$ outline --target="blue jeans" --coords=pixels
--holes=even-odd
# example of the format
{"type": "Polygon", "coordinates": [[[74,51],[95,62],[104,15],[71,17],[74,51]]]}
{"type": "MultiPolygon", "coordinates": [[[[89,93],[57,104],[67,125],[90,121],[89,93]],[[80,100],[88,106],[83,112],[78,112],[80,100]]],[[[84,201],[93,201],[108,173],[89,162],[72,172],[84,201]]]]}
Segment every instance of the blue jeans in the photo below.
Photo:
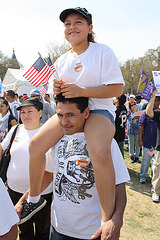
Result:
{"type": "Polygon", "coordinates": [[[90,110],[90,114],[98,114],[106,116],[114,125],[115,126],[114,116],[107,110],[100,109],[96,109],[94,110],[90,110]]]}
{"type": "Polygon", "coordinates": [[[141,168],[140,179],[145,180],[147,179],[148,175],[148,171],[152,157],[147,153],[147,150],[153,151],[153,150],[151,147],[150,149],[148,148],[142,147],[142,157],[141,168]]]}
{"type": "Polygon", "coordinates": [[[139,145],[139,133],[137,134],[128,134],[129,144],[129,153],[130,157],[139,157],[140,148],[139,145]]]}
{"type": "MultiPolygon", "coordinates": [[[[49,240],[91,240],[89,239],[84,239],[76,238],[64,235],[57,232],[51,224],[50,231],[50,233],[49,240]]],[[[99,240],[102,238],[100,237],[95,240],[99,240]]]]}

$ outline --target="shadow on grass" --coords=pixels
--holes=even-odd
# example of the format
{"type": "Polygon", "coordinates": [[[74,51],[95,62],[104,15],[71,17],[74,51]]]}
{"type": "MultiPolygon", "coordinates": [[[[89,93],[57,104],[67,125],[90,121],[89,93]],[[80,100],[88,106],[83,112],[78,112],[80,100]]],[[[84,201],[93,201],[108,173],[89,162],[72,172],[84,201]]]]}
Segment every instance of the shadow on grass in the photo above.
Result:
{"type": "Polygon", "coordinates": [[[139,181],[139,172],[138,174],[135,170],[131,169],[128,166],[128,170],[130,175],[131,180],[128,182],[126,182],[126,185],[132,189],[132,190],[140,193],[145,195],[149,197],[151,197],[151,179],[148,177],[146,184],[141,184],[139,181]]]}

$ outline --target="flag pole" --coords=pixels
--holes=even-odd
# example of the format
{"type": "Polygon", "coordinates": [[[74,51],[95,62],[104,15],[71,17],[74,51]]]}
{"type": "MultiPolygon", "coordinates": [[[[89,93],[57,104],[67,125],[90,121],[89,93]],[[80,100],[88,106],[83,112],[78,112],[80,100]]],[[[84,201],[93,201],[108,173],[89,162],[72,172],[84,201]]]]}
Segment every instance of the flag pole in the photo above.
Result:
{"type": "Polygon", "coordinates": [[[56,76],[50,67],[43,58],[39,52],[38,53],[39,55],[47,66],[48,66],[51,72],[54,77],[58,80],[59,79],[57,79],[58,75],[56,71],[55,69],[55,73],[57,74],[57,76],[56,76]]]}
{"type": "MultiPolygon", "coordinates": [[[[59,79],[60,79],[58,74],[55,68],[56,67],[54,67],[56,75],[57,75],[59,81],[59,79]]],[[[51,59],[50,54],[48,54],[50,58],[51,59]]],[[[53,66],[55,65],[53,64],[52,62],[53,66]]],[[[52,61],[53,60],[51,60],[51,61],[52,61]]]]}

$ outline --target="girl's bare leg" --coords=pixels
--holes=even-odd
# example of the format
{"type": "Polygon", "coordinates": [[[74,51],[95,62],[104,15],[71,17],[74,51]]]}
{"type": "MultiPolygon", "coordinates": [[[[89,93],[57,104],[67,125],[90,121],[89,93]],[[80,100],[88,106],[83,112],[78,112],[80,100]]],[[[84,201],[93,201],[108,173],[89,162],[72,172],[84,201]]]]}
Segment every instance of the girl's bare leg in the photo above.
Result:
{"type": "Polygon", "coordinates": [[[29,184],[29,195],[32,196],[38,196],[40,193],[43,176],[45,169],[45,165],[46,163],[45,158],[45,154],[49,149],[51,147],[64,135],[62,130],[58,122],[58,118],[57,115],[54,115],[44,124],[38,132],[31,140],[29,146],[29,152],[30,156],[29,163],[29,173],[30,177],[29,184]]]}
{"type": "Polygon", "coordinates": [[[87,143],[88,150],[91,161],[92,162],[95,175],[95,180],[100,200],[102,215],[102,219],[104,222],[110,219],[114,210],[115,204],[115,174],[111,154],[111,141],[114,136],[115,130],[113,123],[106,117],[102,115],[96,114],[91,114],[85,125],[85,130],[84,130],[87,143]]]}

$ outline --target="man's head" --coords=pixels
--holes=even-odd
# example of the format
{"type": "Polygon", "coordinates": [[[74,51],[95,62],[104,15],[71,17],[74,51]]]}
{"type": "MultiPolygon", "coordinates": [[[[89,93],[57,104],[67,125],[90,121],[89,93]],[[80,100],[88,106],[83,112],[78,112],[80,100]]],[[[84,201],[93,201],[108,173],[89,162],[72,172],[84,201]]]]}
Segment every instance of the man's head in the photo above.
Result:
{"type": "Polygon", "coordinates": [[[46,100],[44,101],[50,102],[50,95],[49,94],[45,94],[44,99],[46,100]]]}
{"type": "Polygon", "coordinates": [[[12,90],[8,90],[6,96],[7,101],[10,102],[10,103],[15,101],[15,92],[12,90]]]}
{"type": "Polygon", "coordinates": [[[31,97],[38,97],[36,98],[41,99],[41,94],[39,90],[37,89],[33,89],[33,91],[32,89],[30,93],[31,97]]]}
{"type": "Polygon", "coordinates": [[[160,109],[159,108],[160,102],[160,96],[156,96],[153,109],[156,110],[160,109]]]}
{"type": "Polygon", "coordinates": [[[134,102],[135,100],[135,95],[134,94],[130,94],[129,99],[129,101],[134,102]]]}
{"type": "Polygon", "coordinates": [[[126,97],[123,93],[121,96],[115,97],[113,101],[114,105],[119,106],[123,106],[125,104],[126,100],[126,97]]]}
{"type": "Polygon", "coordinates": [[[88,119],[89,115],[88,100],[88,98],[84,97],[74,98],[70,98],[66,99],[62,94],[60,94],[55,97],[55,100],[57,108],[57,114],[59,119],[59,123],[63,129],[65,135],[71,135],[78,132],[83,132],[86,119],[88,119]]]}
{"type": "Polygon", "coordinates": [[[136,95],[135,100],[138,105],[140,103],[142,99],[141,95],[136,95]]]}

